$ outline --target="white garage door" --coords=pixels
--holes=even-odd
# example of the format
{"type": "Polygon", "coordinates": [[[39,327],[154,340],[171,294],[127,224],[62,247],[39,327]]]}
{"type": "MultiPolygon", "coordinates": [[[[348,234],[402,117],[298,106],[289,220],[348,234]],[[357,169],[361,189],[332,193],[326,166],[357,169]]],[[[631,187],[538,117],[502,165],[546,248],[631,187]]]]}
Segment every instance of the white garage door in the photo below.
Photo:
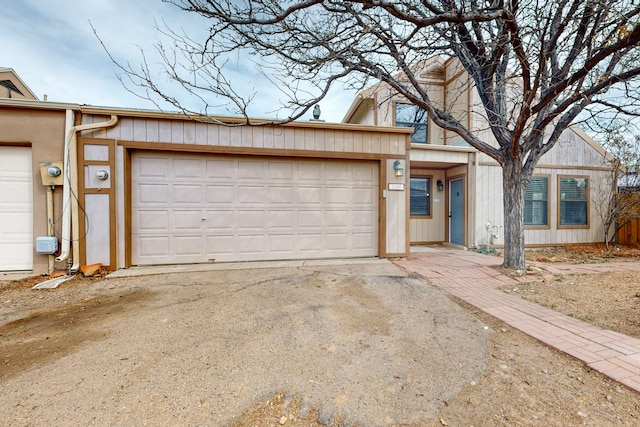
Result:
{"type": "Polygon", "coordinates": [[[132,162],[132,265],[320,258],[377,256],[377,221],[378,168],[376,162],[353,162],[254,158],[156,153],[133,153],[132,162]]]}
{"type": "Polygon", "coordinates": [[[33,212],[32,159],[30,147],[14,147],[0,146],[0,271],[32,270],[33,264],[33,212]]]}

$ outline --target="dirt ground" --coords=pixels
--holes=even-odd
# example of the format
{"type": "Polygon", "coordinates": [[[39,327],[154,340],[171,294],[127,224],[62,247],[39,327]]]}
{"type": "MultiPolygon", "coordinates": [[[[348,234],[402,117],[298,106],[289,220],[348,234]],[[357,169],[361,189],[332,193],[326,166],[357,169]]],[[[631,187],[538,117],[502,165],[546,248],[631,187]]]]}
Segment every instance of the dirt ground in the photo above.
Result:
{"type": "MultiPolygon", "coordinates": [[[[483,328],[485,364],[459,387],[446,393],[434,412],[425,412],[419,421],[405,422],[413,418],[402,414],[416,411],[406,393],[415,392],[408,378],[398,378],[394,388],[383,389],[378,398],[390,405],[400,405],[400,413],[371,422],[357,422],[353,412],[331,409],[349,402],[338,393],[332,398],[309,404],[309,396],[300,394],[292,384],[247,404],[239,395],[235,398],[241,404],[228,406],[230,421],[222,423],[212,421],[201,425],[265,426],[317,426],[378,425],[411,427],[424,426],[633,426],[640,424],[640,395],[586,367],[580,362],[545,346],[520,332],[460,301],[453,300],[483,328]],[[403,393],[407,403],[403,410],[403,393]]],[[[90,342],[108,341],[114,317],[125,319],[148,308],[159,292],[174,292],[173,288],[141,286],[151,279],[137,279],[137,284],[124,287],[121,282],[111,280],[79,279],[65,283],[59,290],[31,291],[32,280],[0,284],[0,381],[0,421],[8,414],[32,414],[39,409],[26,410],[23,406],[34,402],[9,403],[6,398],[17,378],[79,352],[90,342]]],[[[510,287],[502,290],[601,326],[640,338],[639,306],[640,300],[640,272],[616,272],[585,276],[555,276],[553,281],[510,287]]],[[[639,253],[621,248],[610,253],[591,248],[580,247],[528,252],[528,259],[534,262],[605,262],[613,256],[637,257],[639,253]]],[[[297,368],[291,352],[291,359],[280,357],[273,368],[283,373],[297,368]]],[[[417,349],[405,363],[429,363],[419,355],[427,350],[417,349]]],[[[337,277],[324,274],[313,276],[321,288],[337,277]]],[[[27,419],[20,423],[13,422],[5,425],[43,425],[42,419],[27,419]]],[[[68,418],[46,419],[48,425],[64,425],[68,418]]],[[[166,418],[173,425],[194,425],[184,419],[166,418]]],[[[163,417],[149,416],[148,425],[162,425],[163,417]]],[[[374,379],[379,368],[371,366],[370,388],[376,388],[374,379]]],[[[192,297],[180,299],[177,303],[186,309],[192,297]]],[[[363,328],[367,317],[360,317],[354,328],[363,328]]],[[[446,324],[451,334],[457,333],[454,324],[446,324]]],[[[111,424],[131,424],[124,418],[116,423],[111,424]]],[[[238,278],[227,277],[230,286],[238,278]]],[[[273,346],[288,345],[278,340],[273,346]]],[[[195,281],[201,285],[206,282],[201,278],[195,281]]],[[[447,347],[445,339],[437,345],[447,347]]],[[[270,316],[280,311],[276,306],[270,316]]],[[[57,395],[48,398],[54,400],[62,398],[57,395]]],[[[405,304],[417,303],[413,298],[405,304]]],[[[200,406],[212,403],[203,400],[200,406]]],[[[149,353],[148,358],[159,357],[149,353]]]]}

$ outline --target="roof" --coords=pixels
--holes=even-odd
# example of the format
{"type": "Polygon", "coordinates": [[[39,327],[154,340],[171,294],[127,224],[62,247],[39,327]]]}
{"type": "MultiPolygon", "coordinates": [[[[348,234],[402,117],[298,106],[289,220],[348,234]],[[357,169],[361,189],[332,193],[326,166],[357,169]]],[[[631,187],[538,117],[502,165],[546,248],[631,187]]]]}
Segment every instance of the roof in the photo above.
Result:
{"type": "Polygon", "coordinates": [[[39,100],[35,94],[18,75],[12,68],[0,67],[0,86],[5,87],[11,91],[17,92],[23,96],[27,99],[39,100]],[[6,74],[6,76],[2,76],[2,74],[6,74]],[[24,93],[25,90],[27,94],[24,93]],[[8,79],[5,77],[9,77],[8,79]],[[5,82],[5,84],[1,83],[5,82]]]}

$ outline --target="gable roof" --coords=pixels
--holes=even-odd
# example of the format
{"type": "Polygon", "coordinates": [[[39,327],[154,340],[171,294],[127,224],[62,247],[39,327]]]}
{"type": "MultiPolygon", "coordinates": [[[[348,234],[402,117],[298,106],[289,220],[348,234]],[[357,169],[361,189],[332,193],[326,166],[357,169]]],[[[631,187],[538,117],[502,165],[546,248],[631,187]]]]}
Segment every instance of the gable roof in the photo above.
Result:
{"type": "Polygon", "coordinates": [[[0,67],[0,98],[13,98],[39,100],[38,98],[22,80],[12,68],[0,67]]]}

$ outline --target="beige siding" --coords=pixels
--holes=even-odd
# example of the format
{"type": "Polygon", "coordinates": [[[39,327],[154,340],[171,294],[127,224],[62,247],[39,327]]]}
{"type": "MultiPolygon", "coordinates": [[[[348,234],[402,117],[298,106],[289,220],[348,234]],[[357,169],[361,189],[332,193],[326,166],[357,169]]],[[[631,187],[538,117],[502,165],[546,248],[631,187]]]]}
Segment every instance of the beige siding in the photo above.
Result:
{"type": "Polygon", "coordinates": [[[569,129],[562,134],[560,139],[552,149],[542,157],[538,164],[538,167],[552,165],[572,166],[581,167],[600,167],[607,166],[602,153],[571,129],[569,129]]]}
{"type": "Polygon", "coordinates": [[[431,218],[426,219],[420,218],[410,218],[410,242],[414,243],[437,242],[442,242],[446,241],[445,232],[445,220],[446,214],[445,210],[446,204],[445,195],[445,191],[437,191],[436,182],[441,179],[444,183],[446,178],[444,170],[431,170],[424,173],[432,177],[432,182],[431,195],[432,201],[431,210],[431,218]]]}
{"type": "MultiPolygon", "coordinates": [[[[171,120],[123,117],[117,126],[110,129],[83,133],[84,137],[112,139],[124,141],[203,145],[225,147],[236,147],[265,149],[324,151],[352,153],[377,153],[405,155],[405,133],[363,132],[362,130],[324,129],[320,127],[295,127],[295,125],[280,127],[255,127],[243,126],[233,127],[179,120],[171,120]]],[[[84,115],[83,123],[92,123],[104,121],[105,116],[84,115]]]]}
{"type": "Polygon", "coordinates": [[[477,180],[474,187],[475,191],[476,215],[474,227],[476,245],[487,245],[487,233],[486,226],[487,222],[501,226],[504,224],[503,213],[503,201],[502,172],[501,167],[495,166],[479,166],[477,172],[477,180]]]}
{"type": "MultiPolygon", "coordinates": [[[[408,214],[406,201],[408,189],[408,180],[406,176],[400,177],[395,177],[393,166],[394,160],[390,159],[387,162],[387,175],[386,179],[387,183],[405,183],[405,191],[387,191],[386,204],[387,211],[386,252],[392,254],[402,254],[406,252],[407,243],[406,240],[406,219],[408,214]]],[[[402,161],[403,167],[407,170],[406,162],[402,161]]]]}
{"type": "MultiPolygon", "coordinates": [[[[577,243],[596,242],[602,240],[602,224],[594,208],[594,183],[601,179],[604,172],[593,168],[589,169],[563,168],[553,167],[555,168],[537,168],[534,173],[549,176],[548,200],[549,206],[549,229],[539,229],[525,228],[525,245],[554,245],[568,242],[577,243]],[[589,215],[590,223],[590,228],[558,228],[558,179],[559,175],[582,176],[590,177],[590,199],[591,203],[589,215]]],[[[502,178],[501,168],[497,166],[480,166],[478,170],[476,206],[476,219],[475,230],[478,244],[484,246],[487,242],[487,232],[485,226],[487,221],[500,226],[504,226],[502,178]]],[[[500,230],[501,240],[503,237],[503,230],[500,230]]]]}

